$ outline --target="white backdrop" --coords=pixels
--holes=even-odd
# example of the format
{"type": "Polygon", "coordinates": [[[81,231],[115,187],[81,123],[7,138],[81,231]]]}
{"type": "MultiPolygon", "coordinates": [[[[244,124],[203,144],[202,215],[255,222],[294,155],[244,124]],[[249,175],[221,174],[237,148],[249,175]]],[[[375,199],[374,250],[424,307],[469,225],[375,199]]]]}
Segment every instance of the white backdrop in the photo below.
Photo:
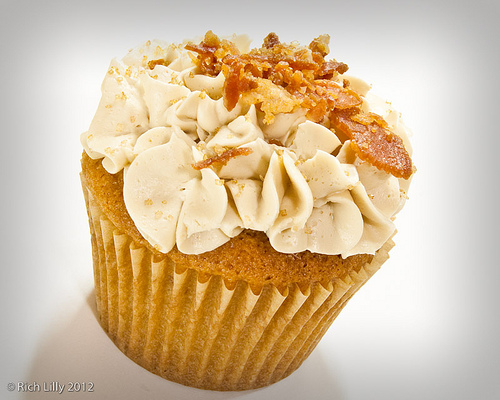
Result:
{"type": "Polygon", "coordinates": [[[61,399],[304,399],[498,399],[500,395],[499,302],[498,287],[500,264],[496,259],[499,219],[497,204],[499,130],[498,126],[499,54],[498,46],[500,7],[498,1],[417,1],[347,2],[311,0],[307,2],[233,1],[192,2],[142,1],[4,1],[0,2],[1,64],[1,257],[0,301],[1,307],[0,399],[56,398],[61,399]],[[90,243],[86,215],[79,182],[80,133],[87,129],[100,97],[100,85],[112,56],[122,57],[128,49],[153,37],[174,42],[203,34],[210,28],[217,34],[248,33],[258,46],[267,33],[274,30],[283,41],[297,40],[305,44],[321,33],[331,34],[331,56],[350,65],[350,72],[373,84],[375,92],[391,100],[413,131],[414,160],[418,169],[409,193],[410,199],[396,221],[399,230],[390,260],[351,301],[307,361],[292,376],[268,388],[240,393],[217,393],[188,388],[164,380],[135,365],[116,348],[99,327],[94,312],[90,243]],[[94,393],[21,393],[7,390],[8,383],[94,382],[94,393]]]}

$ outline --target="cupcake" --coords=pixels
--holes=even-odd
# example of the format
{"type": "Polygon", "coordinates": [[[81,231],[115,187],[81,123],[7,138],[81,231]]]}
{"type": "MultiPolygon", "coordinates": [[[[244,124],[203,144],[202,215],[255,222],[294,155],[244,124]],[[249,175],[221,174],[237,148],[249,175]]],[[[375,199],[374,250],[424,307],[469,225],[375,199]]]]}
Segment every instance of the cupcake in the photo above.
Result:
{"type": "Polygon", "coordinates": [[[83,149],[81,178],[88,211],[92,245],[97,308],[101,325],[122,353],[151,372],[184,385],[213,390],[245,390],[269,385],[290,375],[306,359],[349,299],[386,262],[395,232],[394,218],[404,205],[413,170],[407,130],[392,106],[371,93],[366,83],[347,74],[347,64],[327,59],[329,37],[323,34],[306,46],[282,43],[276,34],[268,34],[261,47],[249,50],[249,41],[244,35],[222,40],[209,31],[202,40],[175,45],[153,40],[130,51],[122,60],[113,59],[102,84],[102,97],[88,131],[81,135],[83,149]]]}

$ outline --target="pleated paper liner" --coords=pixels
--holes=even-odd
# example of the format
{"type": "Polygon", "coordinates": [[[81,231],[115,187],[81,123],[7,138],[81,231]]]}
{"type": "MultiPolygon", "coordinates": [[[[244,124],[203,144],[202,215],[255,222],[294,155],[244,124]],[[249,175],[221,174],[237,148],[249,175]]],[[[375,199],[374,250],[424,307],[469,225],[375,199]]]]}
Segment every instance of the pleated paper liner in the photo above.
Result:
{"type": "Polygon", "coordinates": [[[376,254],[372,261],[343,279],[338,279],[326,286],[316,283],[307,288],[290,285],[283,293],[269,283],[256,294],[246,282],[240,281],[230,286],[219,276],[203,276],[195,270],[182,268],[168,258],[157,262],[149,249],[136,245],[129,236],[121,232],[108,220],[84,185],[92,239],[96,301],[101,325],[121,351],[144,368],[169,380],[189,386],[214,390],[241,390],[259,388],[281,380],[297,369],[308,356],[350,298],[379,268],[388,259],[388,252],[394,244],[390,239],[376,254]]]}

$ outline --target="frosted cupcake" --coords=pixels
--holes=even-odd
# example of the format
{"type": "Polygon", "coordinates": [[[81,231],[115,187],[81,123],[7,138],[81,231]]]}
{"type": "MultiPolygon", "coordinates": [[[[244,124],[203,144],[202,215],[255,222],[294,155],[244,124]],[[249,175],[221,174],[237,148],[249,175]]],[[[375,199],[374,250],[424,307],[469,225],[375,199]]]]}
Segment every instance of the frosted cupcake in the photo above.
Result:
{"type": "Polygon", "coordinates": [[[328,36],[320,36],[307,47],[281,43],[275,34],[267,35],[261,48],[250,50],[245,36],[223,41],[209,31],[201,42],[173,45],[153,40],[129,52],[122,60],[113,60],[102,85],[102,97],[89,130],[83,134],[82,182],[88,210],[92,241],[96,298],[101,325],[119,348],[133,360],[155,374],[186,385],[213,390],[242,390],[265,386],[288,376],[305,360],[351,296],[375,273],[387,258],[395,230],[394,217],[403,207],[413,169],[407,131],[395,109],[369,92],[367,83],[346,75],[347,65],[328,59],[328,36]]]}

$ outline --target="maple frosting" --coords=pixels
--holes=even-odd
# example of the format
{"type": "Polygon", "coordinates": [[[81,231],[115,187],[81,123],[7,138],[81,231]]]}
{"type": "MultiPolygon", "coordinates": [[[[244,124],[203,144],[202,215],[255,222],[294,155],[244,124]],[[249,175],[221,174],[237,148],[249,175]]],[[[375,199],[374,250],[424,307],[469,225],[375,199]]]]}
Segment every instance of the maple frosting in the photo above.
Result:
{"type": "MultiPolygon", "coordinates": [[[[240,101],[229,111],[224,104],[223,89],[225,77],[222,71],[214,77],[200,73],[194,52],[159,41],[150,41],[132,50],[121,60],[113,59],[102,84],[102,97],[88,131],[81,135],[82,146],[92,159],[101,159],[105,169],[112,174],[124,171],[123,195],[126,207],[137,228],[147,241],[159,251],[165,253],[175,246],[183,253],[198,254],[215,249],[246,229],[265,232],[272,246],[279,252],[294,253],[306,250],[324,254],[338,254],[345,257],[355,254],[373,254],[395,233],[394,217],[404,205],[410,180],[396,177],[360,159],[348,140],[341,141],[334,129],[307,119],[305,110],[299,107],[290,112],[277,113],[270,122],[258,106],[240,101]],[[234,149],[245,149],[229,157],[223,157],[234,149]],[[159,59],[164,60],[152,68],[150,62],[159,59]],[[224,161],[203,164],[218,157],[224,161]]],[[[401,138],[407,151],[411,152],[406,128],[392,106],[371,93],[369,85],[354,77],[339,75],[339,86],[345,81],[361,96],[363,110],[383,117],[391,131],[401,138]]],[[[249,41],[244,37],[236,37],[235,42],[242,52],[247,51],[249,41]]]]}

